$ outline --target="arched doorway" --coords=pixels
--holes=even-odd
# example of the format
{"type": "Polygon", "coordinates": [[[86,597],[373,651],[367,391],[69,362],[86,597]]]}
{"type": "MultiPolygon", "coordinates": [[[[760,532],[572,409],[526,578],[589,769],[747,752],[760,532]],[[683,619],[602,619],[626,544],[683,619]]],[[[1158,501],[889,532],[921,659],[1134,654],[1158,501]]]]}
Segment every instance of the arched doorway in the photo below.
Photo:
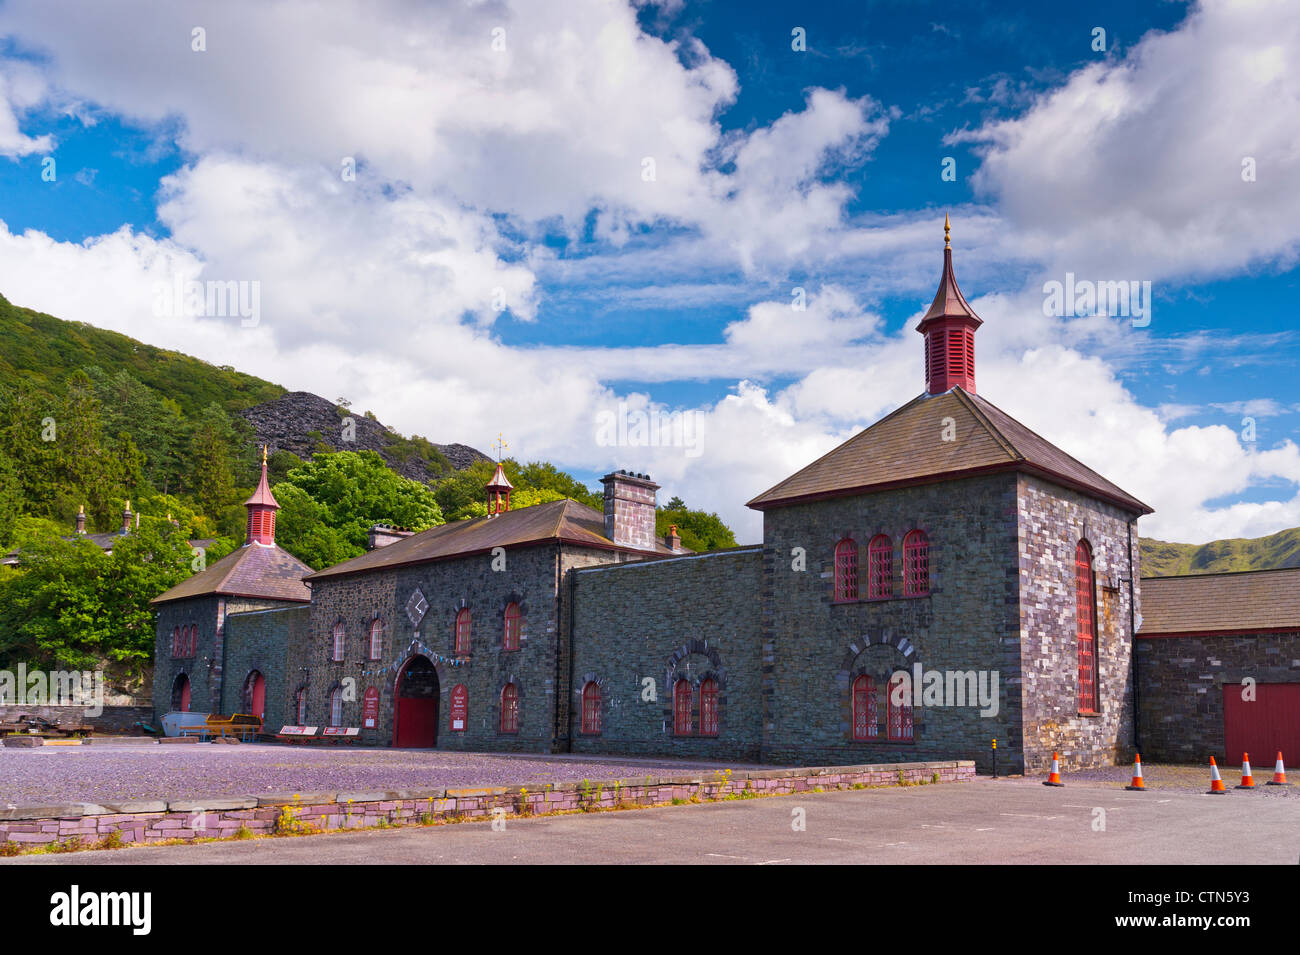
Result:
{"type": "Polygon", "coordinates": [[[172,711],[189,712],[191,703],[191,690],[190,681],[185,672],[177,675],[173,683],[171,698],[171,707],[172,711]]]}
{"type": "Polygon", "coordinates": [[[241,712],[263,719],[265,715],[265,703],[266,685],[264,676],[258,670],[251,670],[244,683],[241,702],[241,712]]]}
{"type": "Polygon", "coordinates": [[[424,655],[413,656],[404,666],[396,681],[393,746],[407,748],[429,748],[436,746],[439,702],[439,679],[433,664],[424,655]]]}

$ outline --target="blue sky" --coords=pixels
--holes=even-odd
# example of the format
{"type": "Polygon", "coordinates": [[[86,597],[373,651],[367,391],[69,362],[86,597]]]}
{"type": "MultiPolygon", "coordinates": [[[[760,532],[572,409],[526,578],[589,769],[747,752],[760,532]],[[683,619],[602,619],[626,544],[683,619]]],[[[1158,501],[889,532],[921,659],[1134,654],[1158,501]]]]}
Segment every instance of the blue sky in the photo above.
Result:
{"type": "Polygon", "coordinates": [[[1104,3],[1087,5],[976,3],[550,3],[262,3],[95,4],[4,0],[0,15],[0,291],[17,303],[110,328],[332,398],[344,395],[404,432],[486,448],[500,430],[519,458],[552,460],[590,481],[615,466],[652,472],[668,492],[720,513],[752,541],[760,524],[743,502],[922,390],[920,338],[910,329],[932,296],[941,263],[943,213],[952,213],[957,276],[985,322],[977,342],[980,392],[1156,508],[1143,533],[1181,541],[1257,535],[1300,524],[1295,324],[1300,233],[1300,12],[1282,3],[1104,3]],[[1044,315],[1044,283],[1065,278],[1151,283],[1152,318],[1044,315]],[[258,319],[158,313],[155,291],[175,279],[259,283],[258,319]],[[592,422],[619,406],[689,416],[702,435],[697,448],[603,445],[592,422]]]}

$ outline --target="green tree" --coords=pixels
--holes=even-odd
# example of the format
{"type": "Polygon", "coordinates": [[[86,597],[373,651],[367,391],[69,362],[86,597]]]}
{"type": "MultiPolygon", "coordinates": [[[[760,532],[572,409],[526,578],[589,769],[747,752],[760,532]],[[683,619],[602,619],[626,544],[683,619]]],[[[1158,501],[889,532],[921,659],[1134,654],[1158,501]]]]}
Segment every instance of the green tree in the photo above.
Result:
{"type": "Polygon", "coordinates": [[[364,553],[370,527],[376,523],[421,530],[445,522],[433,491],[421,483],[394,474],[376,452],[370,451],[317,452],[312,459],[291,470],[285,480],[272,487],[281,508],[277,521],[277,542],[306,563],[316,568],[364,553]]]}
{"type": "Polygon", "coordinates": [[[215,516],[232,503],[235,496],[235,471],[238,454],[238,436],[229,416],[218,404],[212,403],[207,406],[194,423],[189,442],[188,483],[190,492],[204,513],[215,516]]]}
{"type": "Polygon", "coordinates": [[[658,510],[656,514],[656,534],[662,539],[672,524],[677,526],[683,546],[697,552],[737,546],[734,534],[716,513],[688,509],[679,497],[673,497],[668,506],[658,510]]]}

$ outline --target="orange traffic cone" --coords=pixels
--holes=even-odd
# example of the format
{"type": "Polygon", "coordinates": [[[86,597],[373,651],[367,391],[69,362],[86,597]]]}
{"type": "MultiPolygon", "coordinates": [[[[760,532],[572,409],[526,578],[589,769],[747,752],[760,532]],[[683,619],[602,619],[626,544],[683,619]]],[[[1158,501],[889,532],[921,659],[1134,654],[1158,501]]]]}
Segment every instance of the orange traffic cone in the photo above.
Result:
{"type": "Polygon", "coordinates": [[[1135,754],[1135,759],[1131,784],[1125,787],[1127,790],[1144,791],[1145,789],[1143,776],[1140,758],[1140,754],[1135,754]]]}
{"type": "Polygon", "coordinates": [[[1044,781],[1042,785],[1056,787],[1063,787],[1064,785],[1060,778],[1059,763],[1059,753],[1054,752],[1053,756],[1051,769],[1048,780],[1044,781]]]}
{"type": "Polygon", "coordinates": [[[1243,789],[1255,788],[1255,786],[1249,761],[1248,753],[1243,753],[1242,774],[1242,779],[1240,784],[1234,788],[1243,789]]]}
{"type": "Polygon", "coordinates": [[[1282,752],[1278,750],[1273,779],[1266,784],[1269,785],[1275,785],[1284,786],[1288,785],[1286,778],[1282,752]]]}
{"type": "Polygon", "coordinates": [[[1211,789],[1207,792],[1210,794],[1226,794],[1227,791],[1219,772],[1217,765],[1213,756],[1210,758],[1211,766],[1211,789]]]}

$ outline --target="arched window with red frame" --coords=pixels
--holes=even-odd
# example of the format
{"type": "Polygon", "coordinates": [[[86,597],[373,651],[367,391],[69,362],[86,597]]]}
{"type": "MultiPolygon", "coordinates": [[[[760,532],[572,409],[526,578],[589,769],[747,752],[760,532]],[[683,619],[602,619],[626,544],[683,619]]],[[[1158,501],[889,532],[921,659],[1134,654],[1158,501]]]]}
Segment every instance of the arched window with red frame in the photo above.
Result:
{"type": "Polygon", "coordinates": [[[1094,713],[1099,711],[1098,689],[1095,585],[1092,549],[1086,540],[1080,540],[1076,548],[1076,601],[1078,664],[1078,708],[1081,712],[1094,713]]]}
{"type": "Polygon", "coordinates": [[[471,616],[468,608],[462,608],[457,614],[454,629],[454,652],[458,655],[468,655],[470,650],[471,616]]]}
{"type": "Polygon", "coordinates": [[[700,684],[700,735],[715,737],[719,735],[719,702],[718,683],[712,678],[707,678],[700,684]]]}
{"type": "Polygon", "coordinates": [[[345,625],[343,621],[339,620],[334,624],[332,635],[332,654],[331,659],[336,662],[343,661],[345,657],[345,625]]]}
{"type": "Polygon", "coordinates": [[[693,728],[692,713],[692,688],[690,682],[685,679],[679,679],[674,686],[674,731],[675,735],[685,736],[692,735],[693,728]]]}
{"type": "Polygon", "coordinates": [[[892,596],[892,540],[888,535],[880,534],[872,538],[868,547],[868,599],[884,599],[892,596]]]}
{"type": "Polygon", "coordinates": [[[834,600],[839,601],[858,600],[858,544],[851,538],[846,537],[837,544],[834,555],[834,600]]]}
{"type": "Polygon", "coordinates": [[[852,686],[852,718],[853,740],[869,740],[878,738],[878,715],[876,687],[873,678],[864,674],[855,679],[852,686]]]}
{"type": "Polygon", "coordinates": [[[369,653],[369,659],[373,661],[379,660],[382,654],[383,638],[383,623],[381,619],[377,617],[372,621],[370,628],[369,653]]]}
{"type": "Polygon", "coordinates": [[[904,596],[920,596],[928,594],[930,590],[929,557],[928,551],[929,545],[928,537],[923,531],[916,529],[905,535],[903,543],[904,596]]]}
{"type": "Polygon", "coordinates": [[[197,650],[197,625],[191,625],[182,632],[186,635],[183,640],[182,655],[186,657],[195,657],[197,650]]]}
{"type": "Polygon", "coordinates": [[[581,705],[581,730],[583,734],[598,735],[602,732],[602,722],[601,713],[602,695],[599,685],[594,681],[590,681],[583,687],[581,705]]]}
{"type": "Polygon", "coordinates": [[[174,627],[171,636],[171,655],[174,659],[180,657],[180,627],[174,627]]]}
{"type": "Polygon", "coordinates": [[[519,650],[520,640],[522,617],[521,609],[517,603],[511,602],[505,607],[504,618],[503,649],[507,651],[519,650]]]}
{"type": "Polygon", "coordinates": [[[890,741],[901,742],[911,742],[913,738],[913,711],[906,674],[897,674],[890,680],[887,698],[887,737],[890,741]]]}
{"type": "Polygon", "coordinates": [[[507,683],[501,692],[500,723],[500,731],[504,733],[517,733],[519,728],[519,701],[518,690],[514,683],[507,683]]]}
{"type": "Polygon", "coordinates": [[[305,687],[300,687],[295,694],[295,718],[298,725],[305,725],[307,718],[307,691],[305,687]]]}

